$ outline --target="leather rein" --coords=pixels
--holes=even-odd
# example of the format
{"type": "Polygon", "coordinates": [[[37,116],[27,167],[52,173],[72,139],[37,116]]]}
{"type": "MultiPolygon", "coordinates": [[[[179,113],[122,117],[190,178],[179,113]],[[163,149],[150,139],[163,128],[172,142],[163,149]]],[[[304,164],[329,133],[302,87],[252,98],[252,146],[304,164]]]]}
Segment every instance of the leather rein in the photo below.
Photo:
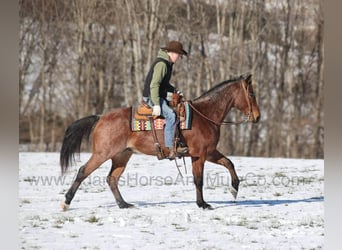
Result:
{"type": "Polygon", "coordinates": [[[242,86],[242,82],[241,80],[241,84],[243,91],[244,89],[244,94],[248,104],[249,110],[248,114],[246,115],[245,119],[236,122],[232,121],[229,121],[217,122],[211,119],[202,113],[196,108],[195,108],[191,102],[188,102],[192,109],[201,116],[207,120],[219,126],[222,125],[227,125],[232,124],[236,125],[244,123],[248,121],[252,113],[252,106],[250,102],[249,96],[253,95],[250,93],[248,93],[249,85],[248,83],[247,85],[247,89],[242,86]]]}

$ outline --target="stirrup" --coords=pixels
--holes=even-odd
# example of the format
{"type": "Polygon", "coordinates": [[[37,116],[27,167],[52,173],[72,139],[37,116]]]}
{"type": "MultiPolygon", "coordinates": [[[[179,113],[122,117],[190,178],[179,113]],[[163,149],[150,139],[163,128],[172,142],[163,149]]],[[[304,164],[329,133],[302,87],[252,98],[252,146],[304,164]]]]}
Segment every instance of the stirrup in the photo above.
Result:
{"type": "Polygon", "coordinates": [[[188,147],[180,146],[176,148],[176,150],[178,154],[187,154],[189,151],[188,147]]]}
{"type": "Polygon", "coordinates": [[[170,160],[174,160],[176,157],[175,153],[172,149],[169,154],[166,158],[170,160]]]}

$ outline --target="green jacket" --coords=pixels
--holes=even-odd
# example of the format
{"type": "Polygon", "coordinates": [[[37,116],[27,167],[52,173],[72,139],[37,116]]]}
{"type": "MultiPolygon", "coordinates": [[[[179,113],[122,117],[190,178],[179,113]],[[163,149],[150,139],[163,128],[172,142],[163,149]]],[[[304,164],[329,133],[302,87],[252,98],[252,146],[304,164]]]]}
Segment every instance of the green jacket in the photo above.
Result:
{"type": "Polygon", "coordinates": [[[175,92],[175,87],[170,84],[169,81],[171,77],[173,63],[169,59],[168,53],[160,48],[156,61],[152,65],[149,71],[145,80],[143,95],[145,97],[149,97],[154,105],[160,105],[160,98],[166,98],[167,92],[175,92]]]}

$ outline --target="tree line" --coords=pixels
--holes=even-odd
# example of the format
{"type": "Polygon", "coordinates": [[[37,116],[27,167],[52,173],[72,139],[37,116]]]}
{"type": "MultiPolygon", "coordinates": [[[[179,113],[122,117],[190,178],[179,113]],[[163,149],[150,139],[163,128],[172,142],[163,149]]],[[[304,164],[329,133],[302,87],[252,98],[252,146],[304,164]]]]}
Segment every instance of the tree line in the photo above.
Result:
{"type": "MultiPolygon", "coordinates": [[[[222,81],[250,72],[253,76],[253,84],[261,112],[261,121],[257,124],[249,124],[222,127],[219,149],[227,155],[306,158],[324,158],[323,86],[324,56],[323,46],[324,22],[321,0],[281,0],[277,1],[261,0],[226,0],[188,0],[184,1],[150,0],[19,0],[20,29],[19,40],[19,129],[20,145],[26,145],[25,150],[38,151],[58,151],[66,128],[74,120],[92,114],[101,114],[115,108],[134,105],[141,101],[144,78],[160,47],[164,46],[171,40],[180,40],[190,54],[175,65],[172,81],[183,92],[187,99],[193,99],[222,81]]],[[[227,115],[229,120],[240,120],[241,113],[234,111],[227,115]]]]}

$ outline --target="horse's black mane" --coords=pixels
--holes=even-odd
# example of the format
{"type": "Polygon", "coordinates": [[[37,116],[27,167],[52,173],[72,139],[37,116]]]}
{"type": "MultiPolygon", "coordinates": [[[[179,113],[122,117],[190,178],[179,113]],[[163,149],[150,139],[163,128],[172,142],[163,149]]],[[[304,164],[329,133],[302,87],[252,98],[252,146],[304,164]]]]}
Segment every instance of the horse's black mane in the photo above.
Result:
{"type": "Polygon", "coordinates": [[[232,83],[234,83],[243,79],[247,79],[251,77],[251,75],[250,73],[246,73],[237,77],[227,80],[224,81],[218,84],[212,88],[205,92],[200,96],[194,99],[195,100],[202,98],[206,96],[210,97],[212,94],[216,94],[221,88],[223,86],[232,83]]]}

